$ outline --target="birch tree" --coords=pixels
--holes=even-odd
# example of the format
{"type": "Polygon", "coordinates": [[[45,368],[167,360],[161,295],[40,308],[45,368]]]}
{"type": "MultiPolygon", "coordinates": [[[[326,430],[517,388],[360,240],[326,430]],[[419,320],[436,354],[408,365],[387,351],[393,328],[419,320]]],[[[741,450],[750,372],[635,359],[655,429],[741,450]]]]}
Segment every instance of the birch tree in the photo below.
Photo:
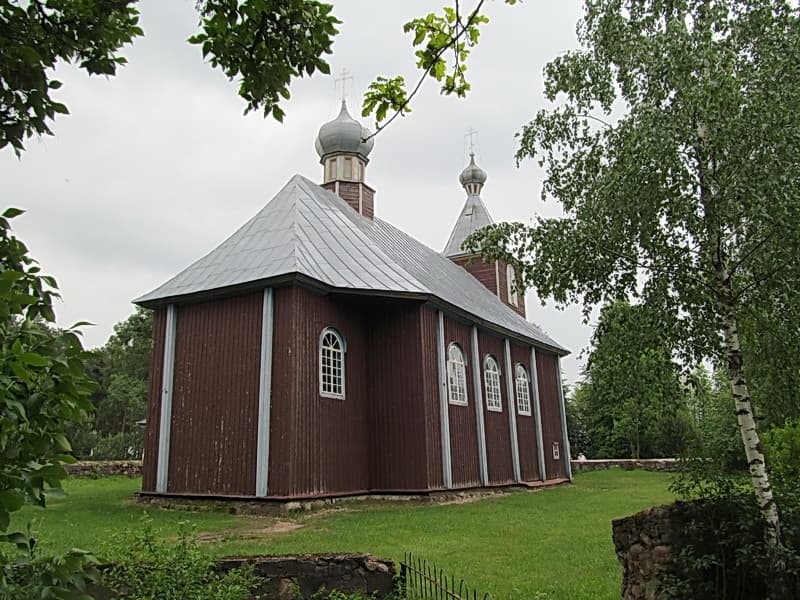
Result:
{"type": "Polygon", "coordinates": [[[775,0],[586,0],[584,17],[578,28],[581,49],[556,58],[545,67],[545,94],[555,107],[540,112],[519,133],[518,162],[532,157],[546,170],[541,197],[561,203],[564,216],[520,224],[498,225],[477,234],[469,244],[489,257],[505,258],[519,269],[521,284],[563,304],[579,302],[587,307],[614,299],[634,298],[660,314],[665,334],[687,359],[711,358],[725,362],[753,488],[766,525],[767,543],[780,544],[780,522],[759,440],[743,365],[746,349],[740,345],[739,320],[767,296],[779,302],[800,287],[798,242],[800,223],[800,21],[795,3],[775,0]]]}

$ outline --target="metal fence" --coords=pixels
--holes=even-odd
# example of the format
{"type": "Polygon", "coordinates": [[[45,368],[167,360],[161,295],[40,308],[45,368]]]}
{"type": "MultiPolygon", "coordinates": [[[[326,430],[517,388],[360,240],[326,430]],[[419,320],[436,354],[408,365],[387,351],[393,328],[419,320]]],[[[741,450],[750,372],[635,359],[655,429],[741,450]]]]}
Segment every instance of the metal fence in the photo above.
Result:
{"type": "Polygon", "coordinates": [[[491,596],[488,592],[481,595],[475,588],[470,588],[463,579],[457,579],[452,576],[448,576],[444,571],[428,561],[406,553],[400,567],[401,590],[407,600],[491,600],[491,596]]]}

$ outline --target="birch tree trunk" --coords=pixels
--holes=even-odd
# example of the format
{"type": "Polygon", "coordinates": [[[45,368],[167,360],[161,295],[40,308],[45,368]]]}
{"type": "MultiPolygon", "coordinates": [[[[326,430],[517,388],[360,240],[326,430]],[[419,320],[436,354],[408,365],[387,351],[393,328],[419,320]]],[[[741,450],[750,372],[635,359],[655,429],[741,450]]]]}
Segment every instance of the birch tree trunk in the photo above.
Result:
{"type": "Polygon", "coordinates": [[[735,307],[730,294],[730,281],[723,269],[720,275],[719,283],[721,288],[723,313],[723,332],[728,364],[728,372],[735,406],[735,410],[743,443],[751,479],[759,508],[767,526],[765,531],[766,541],[770,547],[775,548],[780,544],[780,522],[778,509],[773,494],[752,408],[751,400],[743,368],[743,358],[739,340],[735,307]]]}

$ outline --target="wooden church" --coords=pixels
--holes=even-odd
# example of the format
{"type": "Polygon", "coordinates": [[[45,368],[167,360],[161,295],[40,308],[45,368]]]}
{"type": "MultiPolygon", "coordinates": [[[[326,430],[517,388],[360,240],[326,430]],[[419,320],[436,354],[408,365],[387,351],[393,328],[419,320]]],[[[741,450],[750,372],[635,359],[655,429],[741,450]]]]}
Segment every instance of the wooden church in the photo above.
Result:
{"type": "Polygon", "coordinates": [[[513,270],[500,262],[486,263],[461,251],[467,235],[492,222],[480,195],[487,176],[472,160],[459,178],[468,196],[443,253],[437,252],[375,216],[375,191],[364,182],[373,140],[366,129],[349,115],[344,101],[339,116],[320,128],[316,146],[324,172],[321,186],[296,174],[268,204],[221,245],[158,288],[134,301],[155,311],[143,485],[144,494],[283,500],[379,493],[415,494],[493,486],[539,486],[569,481],[571,474],[559,361],[568,352],[525,317],[524,296],[513,287],[513,270]]]}

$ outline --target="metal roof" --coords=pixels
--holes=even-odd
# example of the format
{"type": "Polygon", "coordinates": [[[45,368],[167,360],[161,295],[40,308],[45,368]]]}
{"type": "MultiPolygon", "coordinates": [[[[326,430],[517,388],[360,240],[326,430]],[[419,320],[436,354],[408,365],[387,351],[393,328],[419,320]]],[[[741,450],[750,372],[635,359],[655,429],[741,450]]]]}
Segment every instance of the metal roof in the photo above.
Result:
{"type": "Polygon", "coordinates": [[[296,174],[267,205],[217,248],[154,290],[134,300],[136,304],[153,305],[165,300],[180,301],[179,297],[214,292],[292,274],[300,274],[331,287],[343,290],[418,295],[437,299],[481,320],[564,353],[568,352],[536,326],[526,320],[504,304],[463,268],[389,224],[379,219],[370,220],[360,215],[339,196],[296,174]]]}
{"type": "Polygon", "coordinates": [[[462,249],[462,245],[468,236],[486,226],[494,223],[487,209],[480,196],[476,194],[470,194],[465,203],[454,226],[449,239],[442,253],[448,257],[454,257],[466,254],[462,249]]]}

